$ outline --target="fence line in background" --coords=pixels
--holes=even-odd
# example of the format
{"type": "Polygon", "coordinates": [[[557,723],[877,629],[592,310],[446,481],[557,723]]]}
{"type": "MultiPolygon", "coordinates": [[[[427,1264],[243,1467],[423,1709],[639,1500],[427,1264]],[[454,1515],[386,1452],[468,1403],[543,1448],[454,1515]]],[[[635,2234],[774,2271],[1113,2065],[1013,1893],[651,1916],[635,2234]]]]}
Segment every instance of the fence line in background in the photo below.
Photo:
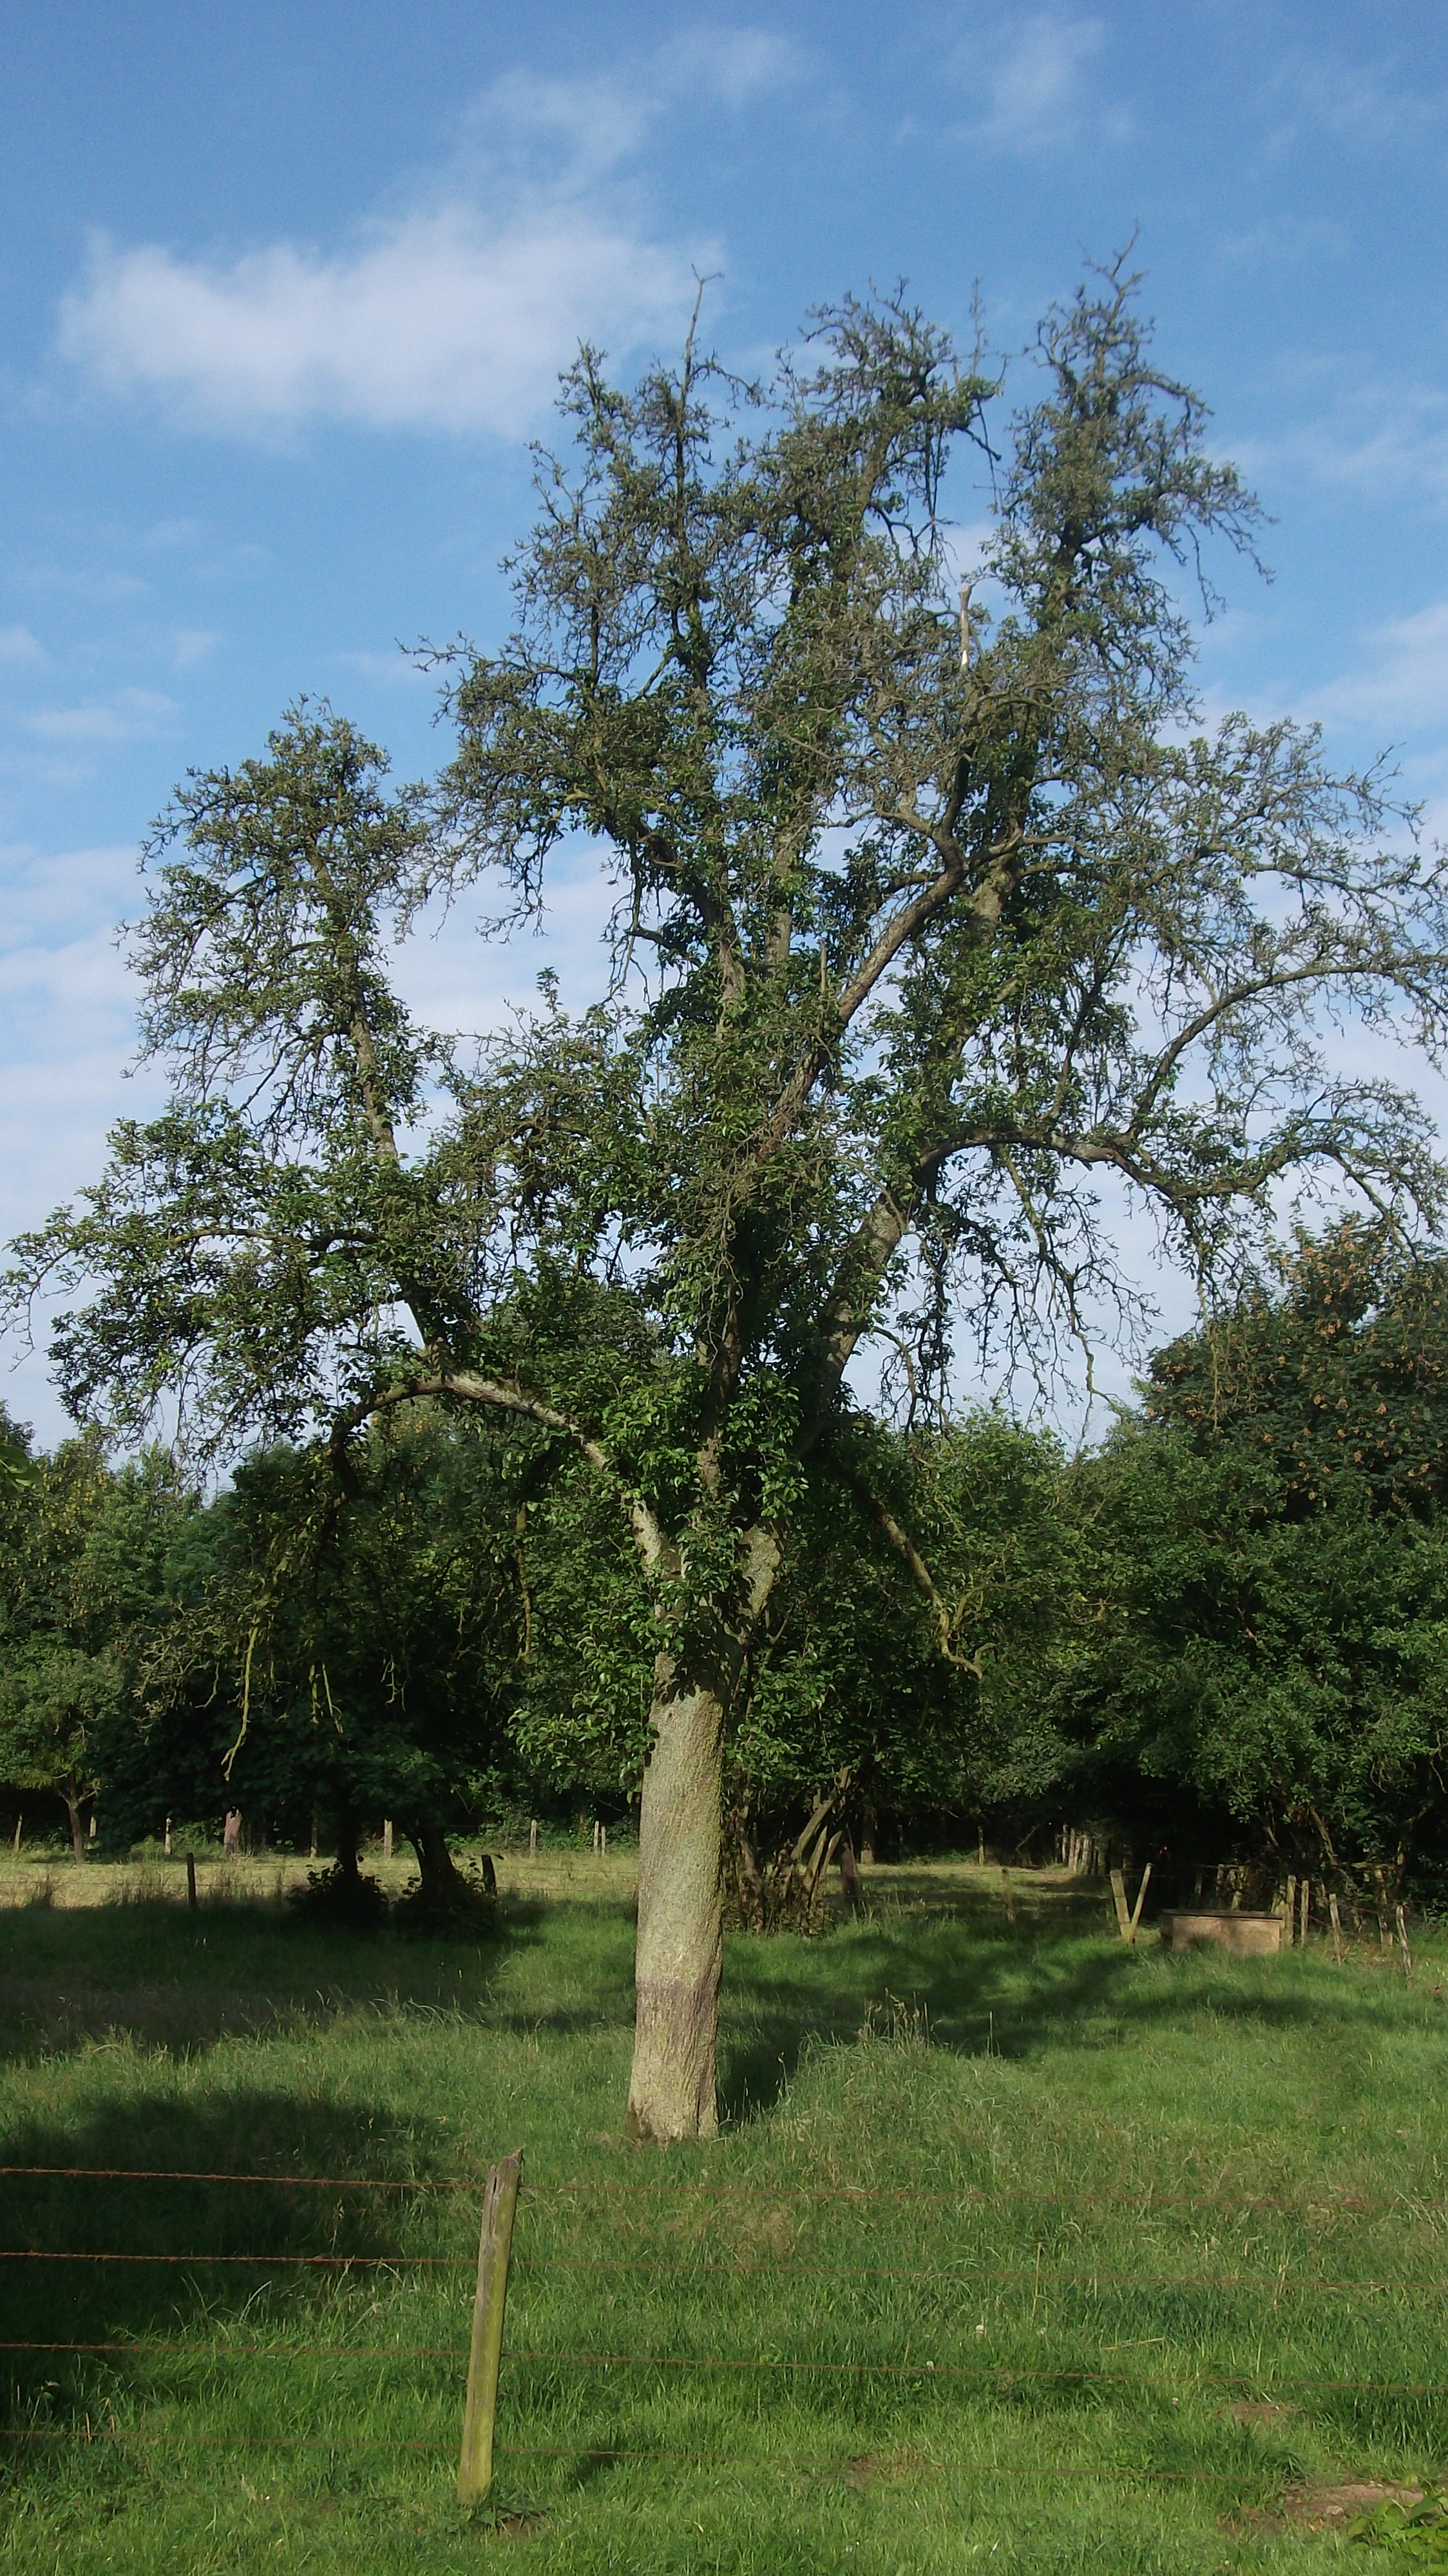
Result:
{"type": "MultiPolygon", "coordinates": [[[[359,2449],[451,2456],[453,2446],[445,2441],[378,2436],[218,2435],[144,2425],[131,2430],[89,2427],[81,2431],[50,2427],[0,2428],[0,2439],[17,2442],[70,2440],[79,2444],[164,2442],[210,2449],[317,2449],[337,2454],[359,2449]]],[[[611,2445],[519,2445],[497,2444],[497,2456],[521,2459],[632,2461],[688,2464],[713,2468],[755,2468],[786,2474],[859,2472],[863,2464],[859,2457],[781,2453],[749,2454],[611,2445]]],[[[1130,2482],[1282,2487],[1281,2472],[1269,2468],[1173,2469],[1110,2465],[1097,2468],[1076,2464],[933,2461],[924,2464],[940,2473],[961,2476],[1058,2479],[1117,2486],[1130,2482]]]]}
{"type": "MultiPolygon", "coordinates": [[[[1314,2294],[1409,2292],[1441,2297],[1448,2288],[1448,2278],[1342,2276],[1330,2278],[1275,2270],[1261,2273],[1154,2275],[1100,2269],[1072,2272],[989,2268],[974,2266],[815,2266],[753,2261],[733,2263],[679,2258],[577,2258],[544,2254],[516,2257],[517,2268],[535,2272],[652,2272],[671,2275],[706,2271],[728,2277],[841,2282],[895,2280],[1049,2288],[1222,2291],[1270,2289],[1275,2297],[1286,2291],[1314,2294]]],[[[419,2254],[196,2253],[87,2251],[74,2249],[0,2248],[0,2261],[190,2266],[316,2267],[346,2270],[473,2269],[475,2257],[419,2254]]],[[[0,2340],[0,2349],[29,2349],[0,2340]]]]}
{"type": "MultiPolygon", "coordinates": [[[[1327,2375],[1185,2370],[1180,2372],[1114,2371],[1045,2365],[921,2362],[840,2362],[806,2359],[594,2353],[518,2348],[505,2353],[510,2364],[668,2370],[758,2370],[800,2374],[905,2377],[929,2380],[953,2378],[1010,2385],[1016,2382],[1172,2390],[1270,2388],[1272,2392],[1427,2397],[1448,2397],[1448,2382],[1389,2381],[1338,2378],[1327,2375]]],[[[0,2342],[0,2352],[146,2357],[153,2353],[210,2359],[345,2359],[387,2362],[417,2359],[465,2362],[468,2345],[438,2347],[152,2342],[0,2342]]]]}
{"type": "MultiPolygon", "coordinates": [[[[662,2177],[634,2183],[602,2179],[572,2179],[522,2185],[519,2197],[529,2200],[574,2194],[644,2195],[668,2190],[680,2202],[737,2197],[823,2199],[838,2207],[869,2200],[958,2207],[964,2204],[1031,2203],[1127,2207],[1139,2213],[1159,2209],[1276,2209],[1300,2214],[1405,2215],[1448,2211],[1448,2199],[1406,2194],[1375,2200],[1352,2194],[1308,2193],[1298,2196],[1229,2193],[1208,2189],[1195,2193],[1161,2194],[1149,2191],[1049,2190],[1032,2186],[985,2188],[973,2185],[934,2190],[841,2183],[820,2186],[784,2180],[696,2184],[662,2177]]],[[[482,2193],[487,2176],[408,2180],[375,2177],[326,2177],[188,2170],[0,2165],[0,2178],[105,2179],[427,2194],[482,2193]]]]}

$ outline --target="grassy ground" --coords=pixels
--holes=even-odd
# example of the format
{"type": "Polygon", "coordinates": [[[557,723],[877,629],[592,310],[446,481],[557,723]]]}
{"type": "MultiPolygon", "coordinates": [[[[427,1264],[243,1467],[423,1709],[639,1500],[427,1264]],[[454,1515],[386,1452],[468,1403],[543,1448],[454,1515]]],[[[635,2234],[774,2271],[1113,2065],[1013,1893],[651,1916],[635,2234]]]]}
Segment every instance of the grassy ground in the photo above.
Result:
{"type": "Polygon", "coordinates": [[[825,1939],[733,1942],[725,1976],[726,2137],[712,2150],[636,2155],[618,2134],[629,2050],[630,1862],[559,1855],[504,1866],[505,1928],[489,1948],[326,1934],[286,1921],[268,1867],[203,1868],[201,1911],[187,1915],[182,1873],[52,1869],[53,1893],[113,1902],[35,1903],[45,1871],[0,1868],[1,2164],[364,2179],[363,2190],[0,2175],[0,2245],[178,2260],[5,2263],[5,2340],[93,2348],[10,2353],[13,2476],[0,2518],[0,2568],[22,2572],[472,2569],[925,2576],[947,2570],[1213,2571],[1337,2566],[1343,2538],[1319,2524],[1345,2481],[1413,2481],[1448,2459],[1447,1948],[1423,1942],[1411,1986],[1373,1951],[1235,1963],[1121,1948],[1099,1901],[1023,1873],[1013,1926],[988,1875],[963,1867],[875,1872],[869,1916],[825,1939]],[[476,2183],[498,2152],[527,2154],[508,2319],[496,2514],[465,2520],[451,2500],[477,2217],[476,2183]]]}

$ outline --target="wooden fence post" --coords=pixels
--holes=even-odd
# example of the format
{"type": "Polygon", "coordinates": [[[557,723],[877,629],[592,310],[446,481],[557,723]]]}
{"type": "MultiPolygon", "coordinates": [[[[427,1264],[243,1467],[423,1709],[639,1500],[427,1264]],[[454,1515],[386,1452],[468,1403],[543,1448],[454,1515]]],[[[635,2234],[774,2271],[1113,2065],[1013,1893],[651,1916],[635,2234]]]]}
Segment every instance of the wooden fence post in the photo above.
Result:
{"type": "Polygon", "coordinates": [[[1129,1946],[1132,1938],[1130,1914],[1125,1893],[1124,1873],[1119,1866],[1110,1870],[1109,1877],[1120,1937],[1129,1946]]]}
{"type": "Polygon", "coordinates": [[[1129,1944],[1133,1946],[1140,1921],[1145,1897],[1152,1873],[1152,1864],[1149,1860],[1144,1867],[1134,1906],[1131,1913],[1127,1937],[1129,1944]]]}
{"type": "Polygon", "coordinates": [[[1336,1964],[1341,1967],[1343,1963],[1342,1935],[1339,1902],[1336,1892],[1329,1892],[1328,1904],[1333,1935],[1336,1964]]]}
{"type": "Polygon", "coordinates": [[[1405,1910],[1402,1904],[1398,1904],[1395,1909],[1396,1929],[1404,1964],[1405,1981],[1410,1981],[1412,1973],[1412,1962],[1408,1939],[1405,1910]]]}
{"type": "Polygon", "coordinates": [[[1295,1945],[1298,1937],[1297,1928],[1297,1909],[1298,1881],[1295,1875],[1289,1874],[1286,1880],[1286,1941],[1289,1946],[1295,1945]]]}
{"type": "Polygon", "coordinates": [[[465,2508],[484,2501],[491,2489],[498,2386],[511,2241],[522,2166],[522,2150],[502,2159],[489,2173],[485,2188],[462,2439],[457,2480],[457,2501],[465,2508]]]}
{"type": "Polygon", "coordinates": [[[194,1855],[188,1852],[186,1857],[187,1899],[189,1910],[194,1913],[198,1908],[195,1861],[194,1855]]]}

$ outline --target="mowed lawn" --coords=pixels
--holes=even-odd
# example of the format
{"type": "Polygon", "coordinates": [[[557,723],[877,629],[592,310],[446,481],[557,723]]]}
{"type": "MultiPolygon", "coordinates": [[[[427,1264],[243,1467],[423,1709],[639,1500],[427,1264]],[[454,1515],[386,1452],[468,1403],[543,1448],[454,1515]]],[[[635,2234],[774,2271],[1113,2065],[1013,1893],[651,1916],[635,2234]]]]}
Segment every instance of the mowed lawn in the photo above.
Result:
{"type": "Polygon", "coordinates": [[[147,2260],[5,2262],[3,2332],[11,2383],[0,2567],[19,2571],[446,2570],[814,2571],[1307,2569],[1344,2564],[1339,2489],[1419,2480],[1448,2462],[1448,1944],[1418,1935],[1412,1983],[1373,1943],[1338,1969],[1328,1948],[1247,1964],[1122,1948],[1099,1899],[1023,1873],[1014,1925],[989,1874],[961,1866],[876,1871],[867,1917],[818,1940],[733,1940],[725,1969],[725,2137],[711,2150],[634,2153],[620,2134],[629,2053],[630,1865],[584,1859],[506,1865],[504,1928],[490,1946],[320,1933],[288,1920],[264,1871],[249,1898],[216,1866],[194,1918],[155,1874],[54,1869],[55,1893],[110,1902],[36,1905],[37,1870],[0,1875],[5,2166],[168,2171],[198,2180],[0,2177],[2,2246],[147,2260]],[[452,2501],[481,2175],[515,2145],[526,2153],[507,2323],[495,2509],[467,2519],[452,2501]]]}

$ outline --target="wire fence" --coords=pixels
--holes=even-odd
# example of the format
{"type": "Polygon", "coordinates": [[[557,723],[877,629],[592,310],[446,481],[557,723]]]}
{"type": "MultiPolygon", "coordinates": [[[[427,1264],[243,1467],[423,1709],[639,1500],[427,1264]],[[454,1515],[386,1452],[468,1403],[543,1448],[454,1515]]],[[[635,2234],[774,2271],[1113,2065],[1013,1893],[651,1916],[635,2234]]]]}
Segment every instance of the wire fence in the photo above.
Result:
{"type": "MultiPolygon", "coordinates": [[[[521,2340],[504,2348],[508,2368],[555,2374],[653,2374],[664,2385],[740,2376],[757,2385],[947,2388],[1008,2398],[1029,2390],[1106,2391],[1178,2404],[1191,2393],[1256,2394],[1268,2408],[1302,2400],[1448,2402],[1448,2376],[1375,2375],[1257,2366],[1245,2369],[980,2358],[913,2352],[909,2338],[903,2353],[846,2359],[823,2352],[639,2350],[521,2340]]],[[[929,2284],[947,2290],[1030,2290],[1035,2301],[1064,2291],[1180,2294],[1195,2297],[1354,2302],[1410,2297],[1442,2305],[1448,2273],[1252,2268],[1159,2270],[1082,2262],[1070,2267],[997,2263],[815,2263],[708,2252],[574,2252],[523,2243],[515,2262],[519,2274],[681,2281],[697,2274],[712,2299],[721,2279],[765,2274],[782,2284],[929,2284]]],[[[1266,2211],[1311,2222],[1441,2217],[1448,2200],[1421,2197],[1229,2192],[1060,2192],[1021,2185],[932,2191],[796,2183],[696,2182],[684,2175],[624,2183],[605,2177],[528,2182],[522,2198],[537,2211],[668,2205],[674,2220],[732,2204],[826,2203],[853,2213],[1081,2207],[1257,2219],[1266,2211]]],[[[422,2365],[451,2372],[460,2415],[466,2340],[332,2340],[285,2334],[233,2338],[213,2309],[209,2335],[54,2331],[0,2338],[13,2363],[204,2362],[210,2371],[261,2364],[422,2365]]],[[[65,2423],[29,2419],[0,2426],[7,2445],[146,2446],[448,2458],[454,2439],[363,2428],[234,2430],[156,2420],[144,2393],[129,2420],[117,2421],[115,2392],[88,2400],[83,2385],[70,2392],[65,2423]]],[[[2,2267],[146,2267],[191,2273],[428,2277],[471,2274],[477,2257],[465,2251],[88,2247],[70,2243],[0,2246],[2,2267]]],[[[421,2206],[478,2199],[483,2176],[405,2177],[9,2163],[0,2178],[13,2184],[204,2186],[236,2193],[400,2195],[421,2206]]],[[[584,2439],[497,2443],[500,2458],[521,2461],[672,2463],[785,2474],[852,2473],[860,2464],[844,2453],[685,2447],[584,2439]]],[[[1222,2487],[1282,2483],[1273,2466],[1055,2461],[957,2458],[940,2464],[959,2476],[1222,2487]]]]}

